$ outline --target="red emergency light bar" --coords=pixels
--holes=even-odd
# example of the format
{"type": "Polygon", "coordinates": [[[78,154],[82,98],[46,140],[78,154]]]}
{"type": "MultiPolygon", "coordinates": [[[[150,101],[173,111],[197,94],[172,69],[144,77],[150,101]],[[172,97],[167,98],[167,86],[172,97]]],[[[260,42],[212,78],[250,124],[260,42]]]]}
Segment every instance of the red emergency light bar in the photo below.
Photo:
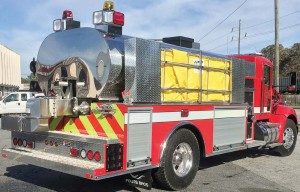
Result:
{"type": "Polygon", "coordinates": [[[112,11],[95,11],[93,15],[93,21],[94,25],[111,25],[124,26],[125,21],[124,20],[125,17],[123,13],[112,11]]]}
{"type": "Polygon", "coordinates": [[[54,20],[53,25],[53,30],[56,32],[67,30],[71,29],[80,28],[80,22],[78,21],[73,20],[73,15],[72,11],[68,10],[65,10],[63,13],[62,19],[58,19],[54,20]]]}
{"type": "Polygon", "coordinates": [[[65,10],[63,13],[62,19],[73,19],[73,15],[72,11],[69,10],[65,10]]]}
{"type": "Polygon", "coordinates": [[[124,26],[124,22],[125,24],[124,19],[124,14],[119,12],[114,12],[113,15],[113,23],[116,25],[124,26]]]}

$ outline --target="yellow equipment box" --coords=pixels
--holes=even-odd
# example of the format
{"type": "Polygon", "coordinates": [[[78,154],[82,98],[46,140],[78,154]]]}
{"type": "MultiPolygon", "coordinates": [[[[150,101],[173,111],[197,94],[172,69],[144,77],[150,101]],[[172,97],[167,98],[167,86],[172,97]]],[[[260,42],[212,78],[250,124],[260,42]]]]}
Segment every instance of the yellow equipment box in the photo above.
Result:
{"type": "Polygon", "coordinates": [[[188,103],[203,102],[230,102],[231,92],[231,71],[232,61],[223,58],[211,57],[206,55],[194,54],[174,49],[161,50],[161,89],[162,87],[161,98],[162,102],[184,102],[188,103]]]}

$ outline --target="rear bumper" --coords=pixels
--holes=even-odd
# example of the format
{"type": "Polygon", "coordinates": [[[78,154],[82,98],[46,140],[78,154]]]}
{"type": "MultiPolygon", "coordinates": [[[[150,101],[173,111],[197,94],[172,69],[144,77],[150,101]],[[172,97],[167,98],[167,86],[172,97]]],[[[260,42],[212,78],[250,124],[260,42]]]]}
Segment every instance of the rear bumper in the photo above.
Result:
{"type": "Polygon", "coordinates": [[[58,155],[51,154],[43,152],[34,151],[28,150],[21,150],[15,149],[7,148],[2,150],[2,156],[3,158],[21,162],[57,171],[77,176],[93,180],[100,180],[100,178],[95,175],[100,173],[99,172],[105,171],[104,168],[104,164],[97,163],[93,162],[87,162],[82,160],[76,159],[69,157],[65,157],[58,155]]]}
{"type": "Polygon", "coordinates": [[[27,151],[9,148],[4,148],[1,152],[3,158],[37,166],[68,174],[88,179],[95,180],[100,180],[113,177],[132,173],[151,169],[159,167],[156,165],[150,165],[129,170],[123,170],[107,173],[103,164],[93,163],[88,163],[82,160],[77,160],[73,158],[58,156],[60,155],[55,155],[44,152],[41,152],[26,150],[27,151]]]}

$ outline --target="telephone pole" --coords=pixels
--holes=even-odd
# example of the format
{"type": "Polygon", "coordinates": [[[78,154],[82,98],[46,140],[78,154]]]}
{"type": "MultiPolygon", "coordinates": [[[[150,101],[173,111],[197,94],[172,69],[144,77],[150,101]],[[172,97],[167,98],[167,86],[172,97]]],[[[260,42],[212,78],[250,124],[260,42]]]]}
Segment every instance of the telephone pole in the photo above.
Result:
{"type": "Polygon", "coordinates": [[[279,89],[279,63],[280,59],[279,52],[279,15],[278,0],[274,0],[275,8],[275,74],[274,74],[276,90],[278,91],[279,89]]]}
{"type": "Polygon", "coordinates": [[[240,48],[241,34],[241,18],[239,21],[239,29],[238,42],[238,54],[240,54],[240,48]]]}

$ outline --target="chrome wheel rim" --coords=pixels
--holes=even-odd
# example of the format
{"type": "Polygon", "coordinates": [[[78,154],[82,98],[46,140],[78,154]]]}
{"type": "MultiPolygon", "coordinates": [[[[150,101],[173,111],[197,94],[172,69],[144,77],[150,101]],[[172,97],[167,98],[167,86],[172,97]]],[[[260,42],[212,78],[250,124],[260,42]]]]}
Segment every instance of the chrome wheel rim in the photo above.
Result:
{"type": "Polygon", "coordinates": [[[291,148],[294,142],[294,133],[292,129],[293,128],[289,128],[289,127],[285,129],[283,140],[283,144],[284,148],[289,149],[291,148]]]}
{"type": "Polygon", "coordinates": [[[191,169],[193,164],[193,155],[192,150],[189,144],[185,143],[180,143],[176,148],[173,154],[173,157],[172,161],[173,169],[176,175],[180,177],[183,177],[187,175],[191,169]]]}

